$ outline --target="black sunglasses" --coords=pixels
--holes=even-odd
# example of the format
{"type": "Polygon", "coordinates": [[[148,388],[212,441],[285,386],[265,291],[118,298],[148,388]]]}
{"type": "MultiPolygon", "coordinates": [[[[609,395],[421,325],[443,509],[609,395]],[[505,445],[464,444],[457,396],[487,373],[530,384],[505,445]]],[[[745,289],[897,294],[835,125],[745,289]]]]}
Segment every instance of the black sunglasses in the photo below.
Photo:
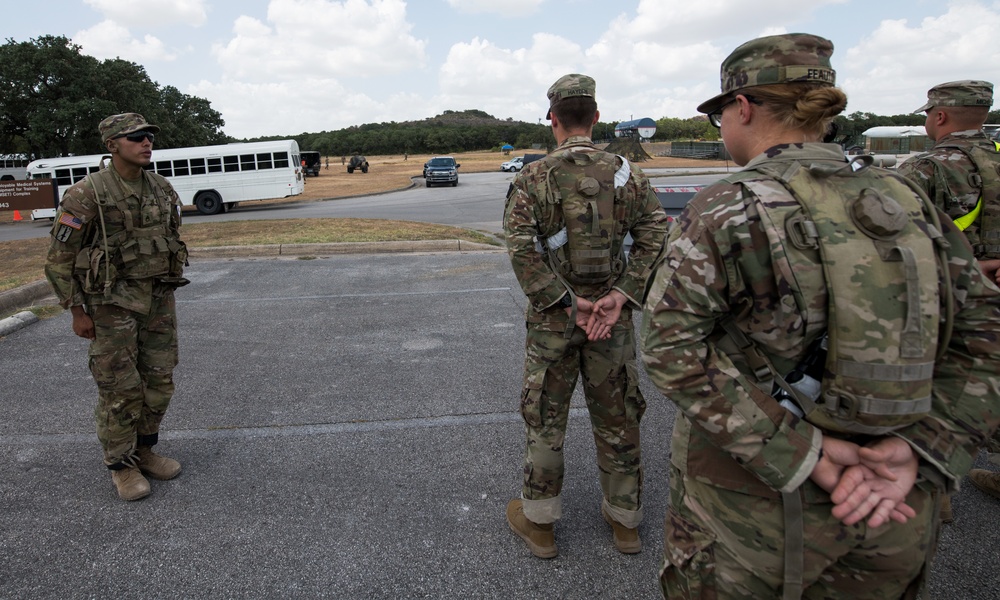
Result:
{"type": "Polygon", "coordinates": [[[115,139],[125,138],[128,141],[136,143],[140,143],[144,140],[148,139],[152,143],[155,138],[154,134],[148,131],[139,131],[119,136],[118,135],[115,139]]]}
{"type": "MultiPolygon", "coordinates": [[[[713,126],[717,128],[721,128],[721,118],[723,110],[728,106],[737,100],[735,96],[708,115],[708,119],[713,126]]],[[[751,103],[757,105],[762,105],[763,103],[752,96],[744,94],[743,96],[751,103]]]]}

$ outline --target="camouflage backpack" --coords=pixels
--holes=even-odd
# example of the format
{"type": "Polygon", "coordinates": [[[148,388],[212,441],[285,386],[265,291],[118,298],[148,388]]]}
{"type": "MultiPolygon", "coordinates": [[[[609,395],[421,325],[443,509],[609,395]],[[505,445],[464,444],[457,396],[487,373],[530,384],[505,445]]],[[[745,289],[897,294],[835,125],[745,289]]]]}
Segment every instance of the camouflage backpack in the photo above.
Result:
{"type": "Polygon", "coordinates": [[[543,243],[551,267],[573,293],[572,286],[600,285],[617,277],[623,270],[624,261],[622,256],[612,257],[613,237],[615,232],[614,207],[618,189],[627,181],[630,173],[628,162],[623,159],[623,167],[617,167],[616,155],[568,148],[551,154],[543,180],[545,190],[539,190],[539,197],[544,199],[542,209],[545,219],[538,241],[540,251],[543,243]],[[561,209],[562,219],[558,219],[557,206],[561,209]]]}
{"type": "Polygon", "coordinates": [[[728,178],[747,187],[755,197],[746,199],[748,215],[758,215],[771,246],[774,264],[788,280],[795,282],[800,299],[823,293],[827,294],[827,354],[818,398],[814,399],[790,386],[773,366],[731,322],[723,326],[743,352],[760,385],[770,391],[772,381],[794,396],[808,421],[825,430],[846,433],[879,435],[923,419],[930,411],[934,365],[939,346],[945,347],[950,333],[950,312],[939,333],[940,290],[945,290],[947,304],[951,306],[950,283],[941,286],[939,276],[947,276],[945,242],[935,210],[900,177],[886,171],[869,169],[871,158],[863,156],[843,165],[771,161],[728,178]],[[797,202],[787,202],[789,193],[797,202]]]}
{"type": "MultiPolygon", "coordinates": [[[[967,143],[946,143],[935,146],[935,150],[946,148],[956,149],[964,153],[975,166],[977,170],[968,174],[969,185],[980,190],[979,202],[973,211],[955,220],[956,225],[963,231],[974,223],[979,223],[978,243],[973,245],[976,258],[1000,258],[1000,143],[993,142],[994,152],[980,145],[967,143]],[[992,197],[987,195],[987,190],[992,190],[992,197]]],[[[938,184],[943,190],[948,188],[947,181],[942,181],[938,184]]],[[[941,178],[941,173],[935,165],[935,176],[941,178]]]]}

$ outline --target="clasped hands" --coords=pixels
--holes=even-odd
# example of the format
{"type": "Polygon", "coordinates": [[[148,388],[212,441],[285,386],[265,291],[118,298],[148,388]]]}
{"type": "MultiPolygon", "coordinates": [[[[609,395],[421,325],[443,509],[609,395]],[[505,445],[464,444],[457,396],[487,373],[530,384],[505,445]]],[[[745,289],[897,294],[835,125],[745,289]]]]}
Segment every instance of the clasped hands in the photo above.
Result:
{"type": "MultiPolygon", "coordinates": [[[[610,339],[612,327],[619,321],[622,307],[628,300],[626,296],[617,290],[613,290],[606,295],[593,302],[581,297],[576,296],[576,306],[577,310],[575,324],[586,332],[588,340],[593,341],[610,339]]],[[[566,308],[567,314],[572,314],[572,308],[566,308]]]]}
{"type": "Polygon", "coordinates": [[[846,525],[852,525],[866,518],[868,526],[876,528],[891,520],[903,523],[917,515],[914,509],[905,503],[905,499],[915,483],[919,461],[909,444],[900,438],[891,436],[881,438],[865,446],[827,436],[823,438],[823,453],[813,470],[810,477],[814,482],[829,493],[834,505],[832,515],[846,525]]]}

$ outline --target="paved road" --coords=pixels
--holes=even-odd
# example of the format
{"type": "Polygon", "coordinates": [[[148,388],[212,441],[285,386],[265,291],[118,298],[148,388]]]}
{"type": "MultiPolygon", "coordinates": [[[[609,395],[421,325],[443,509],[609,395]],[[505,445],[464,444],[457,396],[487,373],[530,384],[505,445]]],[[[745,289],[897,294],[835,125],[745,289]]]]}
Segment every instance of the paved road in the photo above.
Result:
{"type": "MultiPolygon", "coordinates": [[[[165,421],[161,450],[183,462],[185,471],[173,482],[153,482],[153,495],[139,503],[120,503],[103,467],[91,420],[95,391],[85,365],[86,343],[72,336],[68,314],[39,322],[0,340],[0,598],[148,597],[153,598],[568,598],[657,599],[656,583],[667,491],[668,440],[675,408],[642,377],[641,388],[650,404],[644,421],[645,521],[641,529],[646,549],[636,557],[617,554],[599,512],[600,493],[587,419],[578,394],[569,425],[564,520],[556,527],[561,556],[551,561],[534,560],[504,522],[503,507],[518,490],[523,431],[516,411],[524,340],[523,301],[503,252],[408,255],[355,255],[307,260],[215,260],[194,262],[188,272],[192,284],[178,292],[181,352],[175,401],[165,421]]],[[[931,588],[934,597],[973,600],[997,598],[1000,542],[993,525],[1000,521],[1000,504],[969,486],[955,498],[956,523],[945,530],[931,588]]]]}
{"type": "MultiPolygon", "coordinates": [[[[416,178],[417,185],[411,189],[379,195],[325,201],[262,205],[258,203],[245,203],[226,213],[208,216],[193,212],[184,214],[187,223],[233,220],[249,220],[327,217],[393,219],[444,224],[495,233],[502,231],[502,216],[504,199],[509,185],[514,175],[509,172],[463,174],[457,187],[423,187],[422,179],[416,178]]],[[[25,221],[13,224],[0,224],[0,241],[41,237],[48,235],[51,224],[48,220],[35,222],[25,221]]],[[[708,183],[718,179],[719,175],[687,174],[696,170],[686,170],[684,176],[670,175],[678,171],[671,169],[655,169],[650,172],[654,183],[708,183]]]]}

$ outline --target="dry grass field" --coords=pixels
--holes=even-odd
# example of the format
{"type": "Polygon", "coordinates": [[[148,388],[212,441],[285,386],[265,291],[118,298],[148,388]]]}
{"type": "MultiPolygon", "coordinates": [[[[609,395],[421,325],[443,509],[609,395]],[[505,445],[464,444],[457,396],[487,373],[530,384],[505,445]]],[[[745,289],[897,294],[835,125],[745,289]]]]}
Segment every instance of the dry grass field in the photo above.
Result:
{"type": "MultiPolygon", "coordinates": [[[[347,173],[346,166],[340,164],[340,157],[329,157],[329,168],[325,168],[327,156],[323,160],[324,167],[319,177],[307,177],[305,191],[297,200],[316,200],[369,194],[405,188],[413,181],[422,186],[422,168],[424,163],[435,155],[388,155],[388,156],[367,156],[370,166],[368,174],[356,170],[353,174],[347,173]]],[[[515,156],[522,156],[527,153],[537,153],[541,151],[518,149],[506,155],[496,152],[479,152],[452,154],[460,165],[459,173],[470,173],[499,171],[500,164],[515,156]]],[[[640,168],[669,168],[725,166],[725,161],[718,161],[664,157],[655,157],[649,161],[639,163],[640,168]]]]}
{"type": "MultiPolygon", "coordinates": [[[[322,157],[323,169],[318,177],[307,177],[304,194],[298,196],[265,202],[289,202],[332,199],[404,189],[414,183],[423,186],[422,165],[434,155],[405,155],[367,156],[370,166],[368,174],[357,170],[352,174],[347,173],[346,165],[341,165],[341,157],[322,157]],[[329,167],[325,168],[329,158],[329,167]]],[[[460,165],[459,173],[469,173],[499,171],[500,164],[515,156],[541,152],[537,150],[517,149],[505,155],[498,152],[477,152],[452,154],[460,165]]],[[[652,160],[639,163],[640,168],[671,168],[725,166],[725,161],[663,157],[655,156],[652,160]]],[[[667,148],[670,144],[649,144],[646,151],[653,155],[667,148]]],[[[10,223],[13,219],[13,212],[0,211],[0,223],[10,223]]],[[[22,211],[21,217],[26,220],[29,216],[22,211]]],[[[192,206],[184,210],[195,210],[192,206]]]]}

